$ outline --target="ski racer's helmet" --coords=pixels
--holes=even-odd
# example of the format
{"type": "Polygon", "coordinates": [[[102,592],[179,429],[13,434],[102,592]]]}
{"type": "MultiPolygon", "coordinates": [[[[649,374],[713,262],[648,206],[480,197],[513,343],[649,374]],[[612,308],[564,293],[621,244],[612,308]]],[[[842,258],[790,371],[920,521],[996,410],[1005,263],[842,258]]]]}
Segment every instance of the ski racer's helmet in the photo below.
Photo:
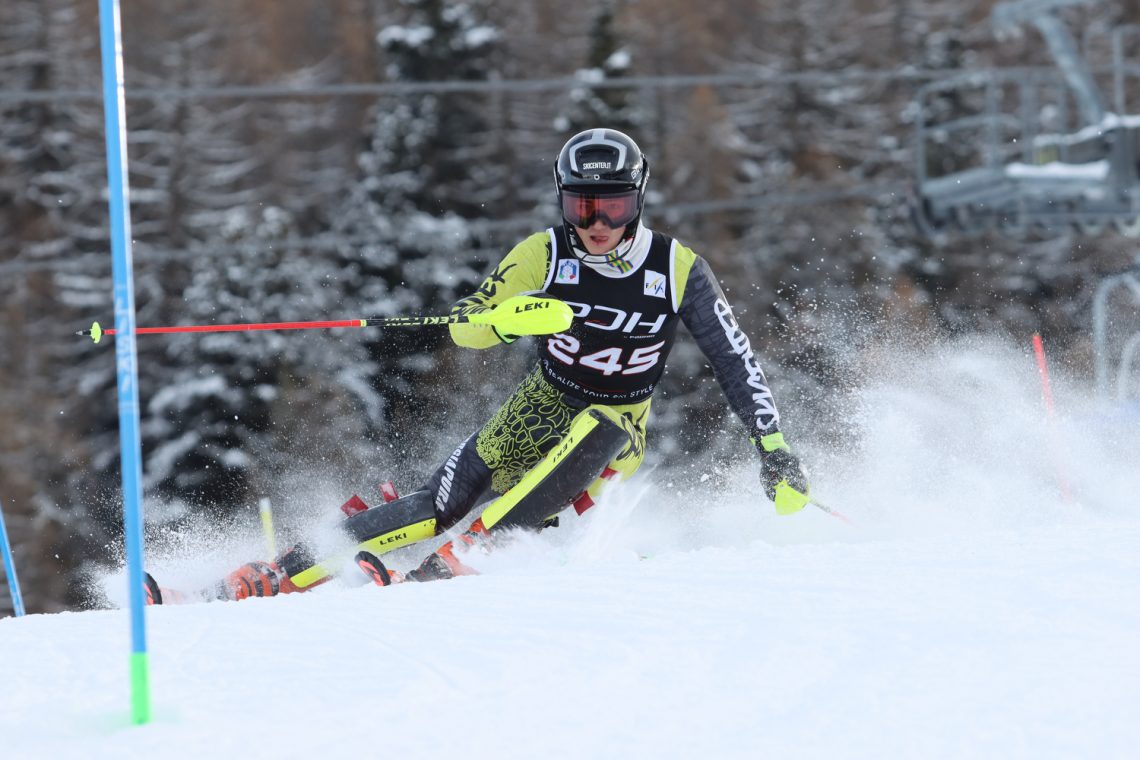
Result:
{"type": "Polygon", "coordinates": [[[581,132],[568,140],[561,150],[554,171],[560,205],[568,234],[582,257],[585,249],[573,228],[588,228],[598,217],[613,229],[624,227],[623,242],[628,242],[635,236],[641,216],[646,185],[649,173],[648,161],[634,140],[616,129],[596,128],[581,132]]]}

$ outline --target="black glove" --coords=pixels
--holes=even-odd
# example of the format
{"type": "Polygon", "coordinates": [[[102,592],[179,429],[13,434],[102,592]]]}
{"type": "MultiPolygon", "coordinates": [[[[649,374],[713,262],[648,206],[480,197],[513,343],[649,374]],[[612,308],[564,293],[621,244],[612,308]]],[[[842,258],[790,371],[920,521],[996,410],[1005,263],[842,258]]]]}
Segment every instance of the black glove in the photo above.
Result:
{"type": "Polygon", "coordinates": [[[797,456],[792,452],[780,432],[764,435],[756,444],[761,456],[761,479],[765,494],[774,502],[777,513],[783,515],[791,514],[804,508],[810,499],[808,476],[797,456]]]}

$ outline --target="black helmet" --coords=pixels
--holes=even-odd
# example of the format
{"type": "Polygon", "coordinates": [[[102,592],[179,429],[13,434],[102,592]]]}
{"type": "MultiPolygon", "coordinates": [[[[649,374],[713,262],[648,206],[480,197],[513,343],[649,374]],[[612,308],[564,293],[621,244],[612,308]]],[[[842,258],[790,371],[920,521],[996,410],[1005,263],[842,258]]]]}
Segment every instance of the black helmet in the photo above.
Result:
{"type": "Polygon", "coordinates": [[[614,129],[596,128],[576,134],[561,149],[554,172],[563,217],[573,235],[571,227],[588,227],[599,214],[613,228],[626,227],[625,238],[634,236],[640,218],[649,170],[647,159],[631,137],[614,129]]]}

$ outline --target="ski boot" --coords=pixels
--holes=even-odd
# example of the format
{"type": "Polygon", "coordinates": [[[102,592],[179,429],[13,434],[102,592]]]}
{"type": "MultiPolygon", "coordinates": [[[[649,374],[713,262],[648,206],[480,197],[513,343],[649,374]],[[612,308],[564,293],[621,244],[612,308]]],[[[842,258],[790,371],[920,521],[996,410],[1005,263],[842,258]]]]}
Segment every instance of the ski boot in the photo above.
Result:
{"type": "MultiPolygon", "coordinates": [[[[461,562],[455,555],[454,541],[449,541],[424,560],[419,567],[407,573],[406,580],[422,582],[448,579],[464,575],[476,575],[476,571],[461,562]]],[[[490,537],[480,518],[473,523],[470,528],[455,540],[466,546],[486,548],[490,541],[490,537]]]]}
{"type": "Polygon", "coordinates": [[[237,601],[252,597],[264,597],[275,596],[281,593],[291,593],[298,590],[276,563],[255,561],[247,563],[228,575],[217,584],[217,598],[222,600],[237,601]]]}
{"type": "Polygon", "coordinates": [[[272,562],[255,561],[247,563],[228,575],[216,585],[216,599],[235,601],[253,597],[266,597],[308,591],[330,580],[330,576],[303,587],[296,585],[291,576],[315,564],[311,554],[304,544],[296,544],[272,562]]]}
{"type": "MultiPolygon", "coordinates": [[[[217,588],[219,599],[239,600],[251,597],[274,596],[280,593],[304,592],[330,580],[331,576],[319,580],[304,587],[298,587],[290,577],[315,565],[313,557],[304,545],[298,544],[285,552],[272,563],[260,562],[247,563],[221,581],[217,588]]],[[[347,519],[369,510],[370,506],[355,494],[339,507],[347,519]]],[[[395,501],[400,497],[391,480],[381,482],[378,489],[385,504],[395,501]]]]}

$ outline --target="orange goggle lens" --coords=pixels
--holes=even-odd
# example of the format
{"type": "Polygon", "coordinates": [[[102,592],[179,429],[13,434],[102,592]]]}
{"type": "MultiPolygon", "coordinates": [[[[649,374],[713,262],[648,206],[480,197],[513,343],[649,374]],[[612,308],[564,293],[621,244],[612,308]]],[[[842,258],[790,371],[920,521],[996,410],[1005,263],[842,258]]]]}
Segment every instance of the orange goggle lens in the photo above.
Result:
{"type": "Polygon", "coordinates": [[[631,190],[620,193],[603,195],[583,193],[563,190],[561,196],[563,217],[573,226],[583,228],[589,227],[595,220],[600,219],[611,228],[615,229],[626,226],[636,218],[639,211],[638,190],[631,190]]]}

